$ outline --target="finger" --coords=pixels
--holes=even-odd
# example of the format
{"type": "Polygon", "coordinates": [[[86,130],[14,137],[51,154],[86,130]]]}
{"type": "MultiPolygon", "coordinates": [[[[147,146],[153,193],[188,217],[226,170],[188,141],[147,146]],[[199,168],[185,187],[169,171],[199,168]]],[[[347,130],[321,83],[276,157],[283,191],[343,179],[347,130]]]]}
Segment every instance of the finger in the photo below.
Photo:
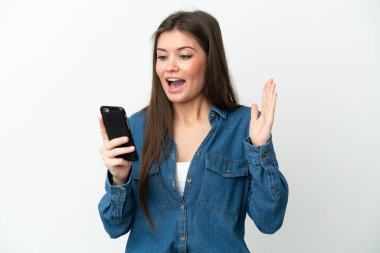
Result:
{"type": "Polygon", "coordinates": [[[274,82],[270,85],[268,95],[267,99],[268,98],[267,102],[268,108],[269,109],[270,109],[272,105],[272,101],[274,98],[275,91],[276,85],[274,82]]]}
{"type": "Polygon", "coordinates": [[[133,152],[135,149],[134,145],[129,147],[117,148],[112,149],[107,155],[109,158],[113,158],[117,156],[133,152]]]}
{"type": "Polygon", "coordinates": [[[123,137],[116,138],[111,140],[105,144],[105,148],[108,150],[111,150],[123,144],[128,142],[129,140],[127,136],[123,136],[123,137]]]}
{"type": "Polygon", "coordinates": [[[268,80],[268,84],[266,97],[267,101],[266,99],[266,106],[269,105],[271,98],[272,92],[273,94],[273,89],[274,83],[272,78],[268,80]]]}
{"type": "Polygon", "coordinates": [[[263,93],[262,104],[262,113],[265,113],[266,107],[268,102],[269,90],[270,87],[272,82],[273,82],[273,80],[271,77],[266,83],[264,87],[263,93]]]}
{"type": "Polygon", "coordinates": [[[113,158],[111,159],[107,159],[105,163],[106,166],[109,167],[124,166],[128,164],[128,161],[122,158],[113,158]]]}
{"type": "Polygon", "coordinates": [[[108,135],[106,131],[106,130],[102,117],[99,117],[99,122],[102,138],[104,143],[105,143],[109,140],[108,135]]]}
{"type": "Polygon", "coordinates": [[[273,100],[271,102],[271,109],[274,115],[274,113],[276,105],[277,97],[277,93],[274,93],[273,100]]]}
{"type": "Polygon", "coordinates": [[[277,97],[277,93],[274,93],[269,106],[269,116],[270,122],[273,122],[274,119],[275,109],[277,97]]]}
{"type": "Polygon", "coordinates": [[[263,109],[266,105],[266,97],[267,91],[268,81],[264,86],[263,90],[262,99],[262,111],[263,109]]]}
{"type": "Polygon", "coordinates": [[[256,103],[254,103],[251,108],[251,122],[253,123],[257,121],[258,117],[258,107],[256,103]]]}
{"type": "Polygon", "coordinates": [[[272,82],[269,88],[269,94],[273,94],[276,86],[276,83],[274,82],[272,82]]]}

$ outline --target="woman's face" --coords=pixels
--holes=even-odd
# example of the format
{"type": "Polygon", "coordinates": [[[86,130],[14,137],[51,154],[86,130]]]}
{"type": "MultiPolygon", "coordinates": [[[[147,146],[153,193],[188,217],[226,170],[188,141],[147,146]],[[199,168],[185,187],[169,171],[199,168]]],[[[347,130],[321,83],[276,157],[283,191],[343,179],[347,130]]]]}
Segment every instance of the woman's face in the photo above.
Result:
{"type": "Polygon", "coordinates": [[[160,80],[162,86],[169,100],[174,103],[181,103],[188,102],[200,96],[204,87],[205,79],[207,57],[205,52],[195,39],[189,35],[183,32],[176,30],[161,33],[158,40],[156,52],[157,56],[156,68],[156,72],[160,80]]]}

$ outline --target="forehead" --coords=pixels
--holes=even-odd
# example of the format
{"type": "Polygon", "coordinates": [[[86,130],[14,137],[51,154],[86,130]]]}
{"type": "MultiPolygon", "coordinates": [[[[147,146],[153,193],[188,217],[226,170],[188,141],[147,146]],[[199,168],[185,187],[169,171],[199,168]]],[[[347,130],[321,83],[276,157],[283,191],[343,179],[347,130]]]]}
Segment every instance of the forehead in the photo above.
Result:
{"type": "Polygon", "coordinates": [[[193,36],[188,33],[181,31],[177,30],[173,30],[171,31],[163,32],[159,37],[157,43],[157,48],[159,48],[167,50],[176,50],[179,48],[187,46],[193,47],[195,49],[200,49],[201,47],[197,41],[195,40],[193,36]]]}

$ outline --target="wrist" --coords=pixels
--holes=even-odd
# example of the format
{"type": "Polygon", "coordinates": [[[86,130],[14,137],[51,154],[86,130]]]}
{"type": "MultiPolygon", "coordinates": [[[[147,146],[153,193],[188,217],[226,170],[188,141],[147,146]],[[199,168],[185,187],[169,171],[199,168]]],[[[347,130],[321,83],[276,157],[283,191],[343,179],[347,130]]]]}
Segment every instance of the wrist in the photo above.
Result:
{"type": "Polygon", "coordinates": [[[251,143],[255,146],[259,146],[263,145],[267,143],[267,141],[258,141],[251,138],[250,137],[251,143]]]}
{"type": "Polygon", "coordinates": [[[125,179],[123,180],[118,179],[114,177],[112,177],[111,180],[111,184],[114,186],[119,186],[125,184],[126,180],[125,179]]]}
{"type": "Polygon", "coordinates": [[[251,144],[258,147],[259,146],[265,145],[268,144],[268,143],[271,139],[271,137],[267,139],[253,139],[251,136],[250,138],[251,144]]]}
{"type": "Polygon", "coordinates": [[[121,178],[113,176],[108,170],[108,180],[110,184],[110,185],[115,186],[120,186],[125,184],[129,180],[130,176],[131,173],[130,172],[126,178],[121,178]]]}

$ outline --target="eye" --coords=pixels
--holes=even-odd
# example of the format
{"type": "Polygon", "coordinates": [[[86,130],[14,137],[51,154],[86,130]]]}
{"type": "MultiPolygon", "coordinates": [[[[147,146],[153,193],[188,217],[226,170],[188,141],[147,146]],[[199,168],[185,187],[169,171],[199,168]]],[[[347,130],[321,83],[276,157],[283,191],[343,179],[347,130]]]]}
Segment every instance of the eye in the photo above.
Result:
{"type": "Polygon", "coordinates": [[[193,56],[191,55],[180,55],[180,57],[179,55],[180,59],[185,60],[189,59],[193,56]]]}
{"type": "Polygon", "coordinates": [[[159,55],[158,54],[157,59],[158,59],[162,61],[167,59],[167,56],[159,55]]]}

